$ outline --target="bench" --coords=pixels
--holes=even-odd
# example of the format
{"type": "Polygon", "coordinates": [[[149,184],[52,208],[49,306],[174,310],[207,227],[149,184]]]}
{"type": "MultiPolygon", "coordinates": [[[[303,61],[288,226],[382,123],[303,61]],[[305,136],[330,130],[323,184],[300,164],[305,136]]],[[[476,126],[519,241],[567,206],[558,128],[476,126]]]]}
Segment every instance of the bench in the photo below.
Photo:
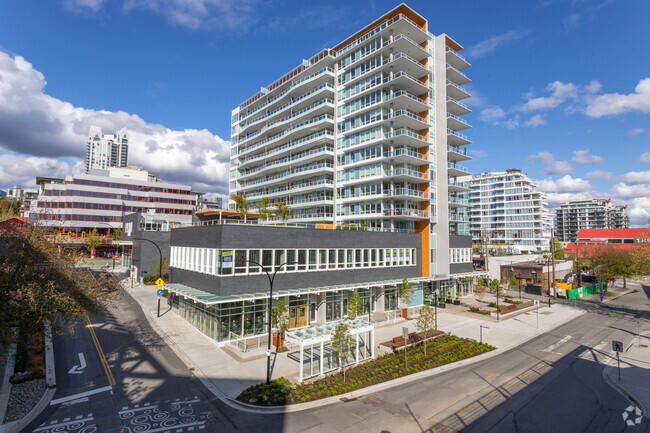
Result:
{"type": "Polygon", "coordinates": [[[514,311],[518,309],[518,306],[515,304],[509,304],[511,305],[504,306],[499,308],[499,312],[502,314],[506,314],[514,311]]]}

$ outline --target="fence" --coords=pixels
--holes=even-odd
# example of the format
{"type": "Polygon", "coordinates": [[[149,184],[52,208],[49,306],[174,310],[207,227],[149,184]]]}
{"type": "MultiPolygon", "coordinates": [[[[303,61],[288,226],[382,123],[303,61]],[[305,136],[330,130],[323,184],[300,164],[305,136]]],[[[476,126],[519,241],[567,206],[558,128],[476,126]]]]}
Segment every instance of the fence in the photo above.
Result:
{"type": "Polygon", "coordinates": [[[596,293],[602,293],[604,289],[605,282],[600,282],[573,289],[563,289],[559,283],[556,291],[558,297],[563,297],[567,299],[577,299],[596,293]]]}

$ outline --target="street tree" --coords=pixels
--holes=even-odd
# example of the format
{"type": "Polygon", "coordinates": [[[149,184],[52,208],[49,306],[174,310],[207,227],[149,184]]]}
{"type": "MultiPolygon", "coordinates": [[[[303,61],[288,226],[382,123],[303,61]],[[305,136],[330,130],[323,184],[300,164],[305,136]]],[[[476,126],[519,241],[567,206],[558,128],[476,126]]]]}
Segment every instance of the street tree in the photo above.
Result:
{"type": "Polygon", "coordinates": [[[556,260],[561,260],[565,259],[565,250],[563,246],[559,241],[555,240],[554,241],[554,248],[553,255],[556,260]]]}
{"type": "Polygon", "coordinates": [[[640,262],[635,255],[635,252],[631,250],[625,250],[615,246],[611,246],[607,245],[600,248],[592,261],[593,265],[596,270],[596,274],[599,279],[606,281],[618,278],[623,278],[623,287],[626,288],[626,280],[632,277],[643,274],[640,266],[640,262]]]}
{"type": "Polygon", "coordinates": [[[247,201],[245,192],[231,195],[231,199],[235,202],[235,206],[236,210],[239,214],[240,219],[246,222],[246,217],[248,212],[250,208],[250,204],[247,201]]]}
{"type": "Polygon", "coordinates": [[[159,261],[155,262],[153,267],[154,271],[154,275],[161,275],[163,279],[163,280],[167,281],[169,278],[169,261],[167,257],[163,255],[162,260],[163,261],[159,261]]]}
{"type": "Polygon", "coordinates": [[[278,334],[278,342],[277,346],[278,348],[282,346],[283,337],[284,333],[288,330],[289,326],[289,320],[288,309],[285,304],[283,300],[279,300],[275,307],[272,309],[271,316],[272,326],[277,330],[278,334]]]}
{"type": "Polygon", "coordinates": [[[493,279],[490,284],[492,293],[501,295],[500,294],[502,293],[502,289],[500,283],[498,279],[493,279]]]}
{"type": "Polygon", "coordinates": [[[27,224],[14,234],[0,234],[0,305],[0,347],[5,348],[16,341],[16,335],[11,328],[18,328],[31,334],[43,331],[45,323],[49,322],[53,333],[64,334],[73,332],[74,326],[82,321],[86,314],[92,316],[104,312],[106,307],[110,304],[119,286],[117,280],[105,274],[96,275],[84,268],[77,267],[70,258],[58,256],[57,248],[42,228],[36,227],[27,224]]]}
{"type": "Polygon", "coordinates": [[[362,314],[363,308],[361,299],[356,291],[349,301],[347,305],[347,315],[350,319],[354,319],[362,314]]]}
{"type": "Polygon", "coordinates": [[[98,233],[96,228],[93,228],[89,233],[87,237],[86,236],[85,246],[88,251],[92,254],[92,252],[102,244],[102,241],[98,233]]]}
{"type": "Polygon", "coordinates": [[[0,221],[7,217],[18,216],[20,215],[20,209],[22,205],[22,199],[8,199],[5,197],[0,197],[0,221]]]}
{"type": "Polygon", "coordinates": [[[353,348],[353,342],[347,325],[343,322],[339,322],[336,327],[334,332],[332,335],[332,349],[338,361],[340,368],[343,369],[344,379],[344,383],[346,380],[345,371],[344,367],[347,365],[350,354],[353,348]]]}
{"type": "Polygon", "coordinates": [[[407,308],[411,302],[413,297],[413,293],[412,284],[407,281],[409,280],[405,277],[402,281],[400,287],[399,294],[400,300],[403,304],[403,308],[407,308]]]}
{"type": "Polygon", "coordinates": [[[417,329],[422,333],[425,340],[424,344],[425,352],[426,357],[427,345],[426,340],[432,332],[436,327],[436,321],[435,310],[429,304],[424,304],[420,309],[419,316],[416,322],[417,329]]]}

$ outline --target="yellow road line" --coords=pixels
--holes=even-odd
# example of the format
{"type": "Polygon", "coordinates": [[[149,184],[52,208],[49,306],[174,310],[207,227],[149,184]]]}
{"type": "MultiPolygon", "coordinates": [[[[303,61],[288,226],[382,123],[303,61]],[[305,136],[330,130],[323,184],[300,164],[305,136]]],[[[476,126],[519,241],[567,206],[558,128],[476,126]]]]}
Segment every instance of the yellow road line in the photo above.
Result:
{"type": "Polygon", "coordinates": [[[87,314],[86,313],[85,319],[87,323],[87,327],[90,333],[99,356],[100,360],[108,379],[110,387],[117,384],[113,376],[107,361],[95,332],[92,324],[87,314]]]}

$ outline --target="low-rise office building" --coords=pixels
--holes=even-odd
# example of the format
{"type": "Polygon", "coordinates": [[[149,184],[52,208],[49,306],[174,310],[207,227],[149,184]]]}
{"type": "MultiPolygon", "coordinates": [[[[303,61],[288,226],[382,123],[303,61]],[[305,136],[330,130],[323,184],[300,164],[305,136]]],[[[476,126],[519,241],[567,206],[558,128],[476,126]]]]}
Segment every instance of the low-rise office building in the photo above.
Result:
{"type": "Polygon", "coordinates": [[[103,234],[113,229],[122,228],[123,217],[127,214],[136,212],[157,215],[159,219],[191,223],[192,215],[197,203],[197,196],[189,186],[149,180],[152,178],[147,171],[139,167],[130,168],[111,168],[107,170],[91,170],[89,174],[66,175],[65,179],[36,177],[40,188],[37,199],[32,202],[30,217],[34,223],[59,232],[71,232],[79,235],[93,229],[103,234]]]}

